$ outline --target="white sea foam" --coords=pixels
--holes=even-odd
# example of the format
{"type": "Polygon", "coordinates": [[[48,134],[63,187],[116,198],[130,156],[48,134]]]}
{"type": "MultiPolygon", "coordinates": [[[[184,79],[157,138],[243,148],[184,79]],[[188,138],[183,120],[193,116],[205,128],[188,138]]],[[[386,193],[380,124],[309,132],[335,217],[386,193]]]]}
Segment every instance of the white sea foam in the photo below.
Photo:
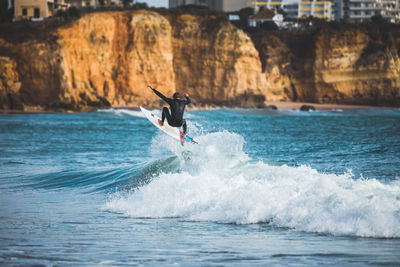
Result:
{"type": "Polygon", "coordinates": [[[289,227],[301,231],[316,232],[328,234],[373,237],[400,237],[400,181],[385,184],[373,179],[355,179],[350,172],[341,175],[321,173],[307,166],[294,167],[288,166],[273,166],[267,163],[249,158],[243,151],[244,140],[241,136],[227,132],[218,132],[198,137],[199,145],[181,147],[175,140],[165,142],[166,148],[177,154],[182,163],[180,169],[170,173],[163,173],[154,179],[151,183],[126,194],[116,194],[108,200],[104,207],[108,211],[118,212],[135,217],[180,217],[192,220],[245,224],[268,222],[272,225],[280,227],[289,227]]]}
{"type": "MultiPolygon", "coordinates": [[[[145,118],[145,116],[140,110],[122,109],[117,109],[111,108],[109,109],[98,109],[97,112],[114,114],[115,115],[120,116],[127,115],[135,117],[145,118]]],[[[184,118],[187,119],[192,119],[196,117],[193,113],[193,112],[188,111],[190,112],[185,112],[184,118]]],[[[154,109],[152,110],[151,110],[154,114],[160,117],[161,117],[161,110],[159,109],[154,109]]]]}
{"type": "Polygon", "coordinates": [[[108,109],[101,109],[97,110],[98,112],[114,114],[114,115],[121,116],[126,115],[136,117],[145,118],[145,115],[139,110],[121,109],[115,109],[112,108],[108,109]]]}

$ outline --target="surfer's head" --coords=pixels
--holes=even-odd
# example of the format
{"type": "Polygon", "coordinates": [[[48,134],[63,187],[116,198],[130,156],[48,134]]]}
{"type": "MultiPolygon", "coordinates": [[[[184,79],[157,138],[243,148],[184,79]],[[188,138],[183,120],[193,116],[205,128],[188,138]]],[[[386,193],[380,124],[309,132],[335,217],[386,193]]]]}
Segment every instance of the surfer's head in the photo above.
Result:
{"type": "Polygon", "coordinates": [[[175,92],[173,95],[173,99],[182,99],[182,94],[178,93],[180,92],[175,92]]]}

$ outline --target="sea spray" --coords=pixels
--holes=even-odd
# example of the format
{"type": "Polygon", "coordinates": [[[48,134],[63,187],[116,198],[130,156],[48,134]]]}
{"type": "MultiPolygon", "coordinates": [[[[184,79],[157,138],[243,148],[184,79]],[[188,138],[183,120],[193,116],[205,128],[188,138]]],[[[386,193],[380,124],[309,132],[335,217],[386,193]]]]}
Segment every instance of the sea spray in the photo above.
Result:
{"type": "Polygon", "coordinates": [[[116,109],[112,108],[110,109],[101,109],[97,110],[97,112],[102,113],[106,113],[118,116],[128,115],[129,116],[141,118],[145,118],[145,115],[139,110],[121,109],[116,109]]]}
{"type": "Polygon", "coordinates": [[[200,145],[182,146],[173,139],[162,142],[156,138],[153,142],[176,154],[181,163],[179,167],[168,172],[162,172],[149,183],[131,192],[117,193],[111,196],[105,205],[104,209],[134,217],[160,218],[165,217],[180,217],[188,220],[243,224],[264,223],[279,227],[288,227],[301,231],[316,232],[325,234],[393,238],[400,238],[400,183],[397,181],[384,184],[374,179],[357,179],[349,172],[339,175],[319,172],[308,166],[276,166],[260,160],[251,159],[243,150],[244,140],[242,136],[224,131],[198,136],[200,145]],[[181,156],[184,151],[190,151],[192,157],[188,160],[181,156]]]}

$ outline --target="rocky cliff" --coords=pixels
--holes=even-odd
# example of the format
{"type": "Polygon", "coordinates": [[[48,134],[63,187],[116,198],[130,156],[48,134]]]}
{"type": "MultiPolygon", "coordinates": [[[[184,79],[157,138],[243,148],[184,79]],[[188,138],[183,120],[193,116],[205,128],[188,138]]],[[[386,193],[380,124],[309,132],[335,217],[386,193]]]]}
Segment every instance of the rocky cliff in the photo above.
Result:
{"type": "MultiPolygon", "coordinates": [[[[11,56],[8,60],[17,62],[15,68],[19,78],[20,85],[19,89],[21,102],[26,106],[41,106],[52,109],[62,108],[75,110],[87,107],[137,105],[143,102],[148,102],[156,99],[151,92],[145,89],[147,84],[157,85],[160,90],[168,94],[172,93],[175,87],[175,78],[173,68],[173,54],[171,36],[171,25],[165,18],[156,13],[144,11],[135,12],[118,12],[96,13],[84,16],[67,27],[63,27],[48,33],[49,39],[34,39],[15,44],[8,44],[11,51],[11,56]]],[[[2,91],[7,92],[11,90],[6,87],[2,91]]],[[[3,103],[3,108],[11,105],[3,103]]]]}
{"type": "Polygon", "coordinates": [[[169,19],[172,26],[172,43],[174,55],[173,60],[176,88],[180,90],[188,91],[196,100],[202,103],[237,105],[252,105],[264,102],[265,79],[263,75],[258,52],[255,48],[250,37],[245,33],[235,27],[227,21],[217,17],[207,18],[185,14],[176,17],[170,16],[169,19]]]}
{"type": "Polygon", "coordinates": [[[22,109],[79,110],[96,107],[113,106],[137,106],[143,103],[156,106],[161,104],[159,100],[145,85],[150,84],[169,96],[176,90],[188,92],[197,104],[217,104],[255,107],[261,106],[267,101],[305,101],[323,103],[350,103],[400,106],[399,54],[400,48],[400,35],[397,30],[386,33],[355,28],[336,29],[324,28],[302,32],[259,33],[250,35],[235,27],[222,17],[215,15],[203,16],[187,14],[160,14],[152,11],[138,10],[137,11],[109,12],[88,14],[66,26],[42,32],[40,38],[34,35],[22,37],[23,31],[0,34],[0,109],[22,109]]]}
{"type": "Polygon", "coordinates": [[[400,106],[400,63],[399,59],[400,51],[400,32],[398,28],[394,27],[382,29],[375,27],[369,28],[364,25],[347,26],[338,29],[327,27],[301,32],[254,35],[253,39],[256,46],[259,51],[267,84],[265,94],[267,99],[316,102],[314,103],[331,103],[400,106]]]}

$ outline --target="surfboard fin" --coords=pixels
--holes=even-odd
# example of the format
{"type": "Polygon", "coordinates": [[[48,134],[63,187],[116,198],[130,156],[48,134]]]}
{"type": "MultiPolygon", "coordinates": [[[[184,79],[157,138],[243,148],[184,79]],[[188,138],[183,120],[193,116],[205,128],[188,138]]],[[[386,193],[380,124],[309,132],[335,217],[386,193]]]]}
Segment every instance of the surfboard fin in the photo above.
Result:
{"type": "Polygon", "coordinates": [[[180,139],[182,146],[185,142],[189,142],[193,144],[198,144],[198,142],[196,142],[193,138],[186,135],[187,136],[183,136],[183,133],[180,129],[179,131],[180,135],[180,139]]]}

